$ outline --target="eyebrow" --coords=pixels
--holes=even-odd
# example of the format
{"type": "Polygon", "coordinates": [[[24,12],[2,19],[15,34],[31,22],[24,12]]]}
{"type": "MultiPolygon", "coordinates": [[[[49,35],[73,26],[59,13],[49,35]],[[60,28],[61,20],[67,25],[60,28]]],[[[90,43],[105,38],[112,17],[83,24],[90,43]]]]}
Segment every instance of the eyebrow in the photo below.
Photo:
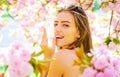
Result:
{"type": "MultiPolygon", "coordinates": [[[[70,23],[72,22],[66,21],[60,21],[63,23],[70,23]]],[[[53,21],[57,23],[59,21],[53,21]]]]}

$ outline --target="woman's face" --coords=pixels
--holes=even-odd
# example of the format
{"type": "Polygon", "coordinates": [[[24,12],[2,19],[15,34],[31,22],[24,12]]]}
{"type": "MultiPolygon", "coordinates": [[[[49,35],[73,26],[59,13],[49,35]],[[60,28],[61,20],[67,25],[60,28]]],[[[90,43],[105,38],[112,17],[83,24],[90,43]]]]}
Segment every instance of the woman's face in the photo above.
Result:
{"type": "Polygon", "coordinates": [[[60,12],[57,16],[57,17],[54,22],[55,30],[56,44],[58,47],[66,48],[78,38],[80,37],[79,32],[76,27],[73,15],[69,12],[67,11],[64,11],[60,12]]]}

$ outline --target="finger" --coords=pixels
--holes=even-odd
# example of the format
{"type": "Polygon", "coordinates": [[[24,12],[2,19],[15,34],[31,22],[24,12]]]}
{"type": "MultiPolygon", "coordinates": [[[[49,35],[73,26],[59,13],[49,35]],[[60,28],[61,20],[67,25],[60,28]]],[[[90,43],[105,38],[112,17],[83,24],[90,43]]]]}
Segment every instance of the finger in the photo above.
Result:
{"type": "Polygon", "coordinates": [[[48,41],[46,29],[43,27],[41,27],[41,28],[43,32],[41,43],[41,45],[46,46],[48,45],[48,41]]]}
{"type": "Polygon", "coordinates": [[[54,48],[55,50],[56,44],[56,38],[54,37],[52,41],[52,48],[54,48]]]}
{"type": "Polygon", "coordinates": [[[52,37],[48,40],[51,41],[49,47],[49,53],[51,53],[51,55],[54,54],[55,48],[56,47],[55,44],[55,38],[52,37]]]}

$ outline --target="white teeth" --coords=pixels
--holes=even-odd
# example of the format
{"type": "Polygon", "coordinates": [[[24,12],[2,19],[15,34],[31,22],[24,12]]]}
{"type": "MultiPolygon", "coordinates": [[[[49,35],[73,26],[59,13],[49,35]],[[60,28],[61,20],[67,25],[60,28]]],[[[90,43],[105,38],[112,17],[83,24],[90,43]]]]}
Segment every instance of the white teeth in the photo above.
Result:
{"type": "Polygon", "coordinates": [[[58,38],[63,36],[56,36],[58,38]]]}
{"type": "Polygon", "coordinates": [[[56,36],[56,38],[61,39],[64,37],[62,36],[56,36]]]}

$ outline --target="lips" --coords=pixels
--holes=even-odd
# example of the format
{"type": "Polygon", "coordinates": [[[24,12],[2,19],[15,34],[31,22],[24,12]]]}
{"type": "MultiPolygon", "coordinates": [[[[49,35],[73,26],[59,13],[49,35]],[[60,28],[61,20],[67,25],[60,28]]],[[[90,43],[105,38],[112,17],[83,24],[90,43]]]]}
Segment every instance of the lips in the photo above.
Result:
{"type": "Polygon", "coordinates": [[[56,36],[56,39],[63,39],[65,37],[63,36],[56,36]]]}

